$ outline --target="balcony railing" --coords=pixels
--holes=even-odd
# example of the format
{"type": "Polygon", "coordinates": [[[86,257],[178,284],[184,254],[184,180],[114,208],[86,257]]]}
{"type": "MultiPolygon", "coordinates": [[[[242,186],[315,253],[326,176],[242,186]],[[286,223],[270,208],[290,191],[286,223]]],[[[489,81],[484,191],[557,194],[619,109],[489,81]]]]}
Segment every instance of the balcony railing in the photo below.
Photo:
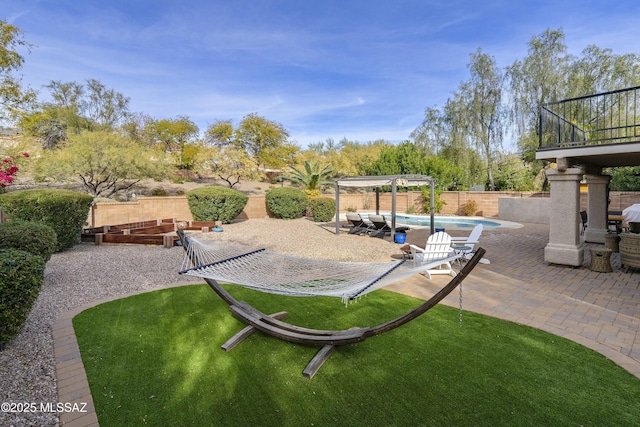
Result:
{"type": "Polygon", "coordinates": [[[539,149],[567,148],[572,147],[634,142],[640,142],[640,86],[636,87],[576,98],[545,104],[540,108],[539,135],[539,149]]]}

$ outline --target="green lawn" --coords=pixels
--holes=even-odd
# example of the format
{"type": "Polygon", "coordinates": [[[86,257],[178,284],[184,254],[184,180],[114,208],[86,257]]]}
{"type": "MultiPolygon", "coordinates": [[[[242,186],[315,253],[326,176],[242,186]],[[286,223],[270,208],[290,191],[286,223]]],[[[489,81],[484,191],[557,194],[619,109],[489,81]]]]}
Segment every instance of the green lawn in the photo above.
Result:
{"type": "MultiPolygon", "coordinates": [[[[101,426],[149,425],[284,426],[450,426],[636,425],[640,419],[640,380],[591,350],[545,332],[480,315],[465,312],[463,325],[459,326],[457,310],[439,305],[418,319],[398,329],[358,344],[338,348],[311,381],[300,374],[317,349],[288,343],[257,333],[226,354],[219,346],[244,326],[230,314],[227,307],[205,284],[152,292],[100,305],[75,316],[74,324],[101,426]]],[[[239,299],[247,301],[266,312],[288,310],[290,323],[317,328],[338,328],[373,325],[388,320],[420,304],[418,300],[386,291],[377,291],[346,307],[337,298],[300,298],[269,295],[231,286],[227,288],[239,299]]]]}

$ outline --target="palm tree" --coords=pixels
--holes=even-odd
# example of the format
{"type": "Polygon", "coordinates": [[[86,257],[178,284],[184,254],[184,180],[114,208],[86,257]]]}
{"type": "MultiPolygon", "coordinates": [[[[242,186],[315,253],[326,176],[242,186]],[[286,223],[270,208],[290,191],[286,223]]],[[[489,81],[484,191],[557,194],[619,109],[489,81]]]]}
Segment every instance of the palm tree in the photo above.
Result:
{"type": "Polygon", "coordinates": [[[293,171],[288,175],[282,178],[294,183],[302,185],[307,193],[311,197],[317,197],[320,193],[320,186],[332,183],[328,180],[326,178],[333,173],[333,171],[330,165],[321,166],[319,161],[314,163],[313,165],[306,161],[304,163],[304,170],[298,169],[296,167],[292,167],[293,171]]]}

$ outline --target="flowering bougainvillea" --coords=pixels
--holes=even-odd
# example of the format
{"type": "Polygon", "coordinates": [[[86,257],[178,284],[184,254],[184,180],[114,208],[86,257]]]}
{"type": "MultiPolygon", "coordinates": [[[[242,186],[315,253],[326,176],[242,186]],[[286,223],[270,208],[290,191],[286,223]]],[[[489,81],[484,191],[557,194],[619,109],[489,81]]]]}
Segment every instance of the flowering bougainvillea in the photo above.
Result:
{"type": "Polygon", "coordinates": [[[0,188],[3,189],[8,185],[12,183],[16,174],[19,169],[17,163],[17,158],[21,156],[26,158],[29,157],[28,153],[24,152],[17,156],[11,156],[3,158],[0,164],[0,188]]]}

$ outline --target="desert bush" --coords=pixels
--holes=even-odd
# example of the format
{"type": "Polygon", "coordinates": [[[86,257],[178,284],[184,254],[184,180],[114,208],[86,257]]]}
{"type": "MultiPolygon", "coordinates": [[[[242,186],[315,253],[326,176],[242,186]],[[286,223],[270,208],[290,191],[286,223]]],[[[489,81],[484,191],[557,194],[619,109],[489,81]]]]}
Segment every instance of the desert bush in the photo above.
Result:
{"type": "Polygon", "coordinates": [[[231,222],[242,212],[248,201],[248,196],[236,190],[218,186],[212,186],[210,187],[204,187],[191,190],[186,193],[188,204],[194,220],[199,221],[220,221],[226,224],[231,222]]]}
{"type": "Polygon", "coordinates": [[[315,198],[309,201],[309,208],[315,222],[328,222],[332,220],[335,214],[336,204],[335,200],[327,198],[315,198]]]}
{"type": "Polygon", "coordinates": [[[21,331],[34,302],[38,296],[44,277],[44,269],[45,263],[42,257],[20,250],[10,248],[8,249],[0,249],[0,350],[21,331]]]}
{"type": "Polygon", "coordinates": [[[276,218],[289,219],[301,218],[305,214],[308,203],[308,198],[305,192],[299,189],[288,187],[279,187],[267,191],[265,197],[267,206],[269,210],[276,218]]]}
{"type": "Polygon", "coordinates": [[[0,248],[10,248],[22,250],[42,257],[45,262],[49,261],[51,255],[55,252],[57,244],[57,237],[55,231],[50,227],[44,224],[26,221],[10,221],[12,222],[0,223],[0,248]]]}
{"type": "Polygon", "coordinates": [[[462,213],[466,216],[473,216],[476,214],[477,210],[477,203],[473,200],[469,200],[461,207],[462,213]]]}
{"type": "Polygon", "coordinates": [[[60,252],[80,243],[83,225],[86,223],[93,197],[87,194],[66,190],[51,189],[47,190],[28,190],[11,192],[0,195],[0,204],[9,218],[15,221],[21,220],[45,224],[49,226],[55,231],[57,238],[56,252],[60,252]]]}

